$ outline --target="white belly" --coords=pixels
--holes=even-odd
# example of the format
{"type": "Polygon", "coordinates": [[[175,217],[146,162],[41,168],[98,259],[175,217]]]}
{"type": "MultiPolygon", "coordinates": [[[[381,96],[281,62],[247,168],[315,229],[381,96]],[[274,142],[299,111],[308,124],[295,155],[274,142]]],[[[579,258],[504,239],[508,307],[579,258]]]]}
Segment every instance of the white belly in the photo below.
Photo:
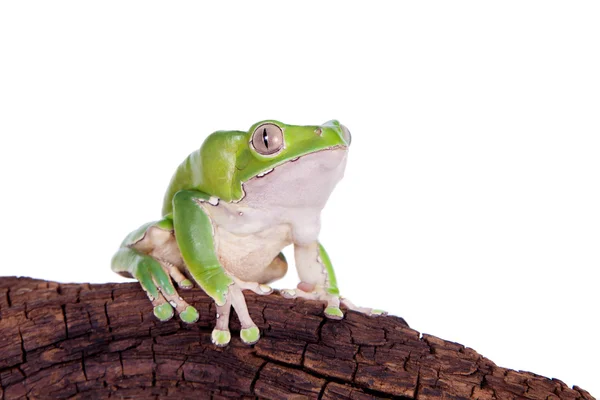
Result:
{"type": "Polygon", "coordinates": [[[242,280],[253,282],[261,281],[265,270],[282,249],[292,243],[291,236],[291,230],[289,225],[282,224],[268,228],[259,232],[245,235],[239,235],[232,233],[221,227],[217,227],[216,232],[216,239],[217,253],[220,261],[223,266],[228,272],[242,280]]]}
{"type": "Polygon", "coordinates": [[[320,214],[334,187],[343,175],[346,162],[346,150],[330,150],[307,155],[294,162],[288,162],[277,167],[273,171],[261,178],[253,178],[243,184],[245,196],[238,204],[221,201],[216,206],[205,202],[200,205],[209,213],[215,232],[215,245],[220,262],[228,272],[240,279],[250,281],[257,281],[257,277],[263,276],[265,270],[282,249],[291,244],[307,245],[316,241],[320,230],[320,214]]]}
{"type": "Polygon", "coordinates": [[[293,243],[302,243],[317,240],[320,227],[320,209],[307,208],[302,209],[275,207],[268,209],[259,209],[248,207],[240,203],[232,203],[220,202],[217,207],[203,202],[202,207],[209,213],[214,227],[216,251],[222,266],[230,273],[240,279],[250,281],[256,281],[264,275],[264,271],[283,248],[293,243]]]}

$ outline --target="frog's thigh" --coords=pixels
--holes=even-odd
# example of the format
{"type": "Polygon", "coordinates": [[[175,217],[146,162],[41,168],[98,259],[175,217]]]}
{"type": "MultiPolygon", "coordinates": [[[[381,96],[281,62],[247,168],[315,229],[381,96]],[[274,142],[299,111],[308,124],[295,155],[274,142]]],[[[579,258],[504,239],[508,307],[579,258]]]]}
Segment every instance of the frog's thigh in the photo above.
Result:
{"type": "Polygon", "coordinates": [[[181,270],[185,266],[181,258],[179,248],[175,239],[171,225],[163,226],[161,224],[165,225],[163,221],[148,227],[144,235],[141,239],[131,246],[141,252],[149,255],[159,262],[164,270],[175,280],[180,288],[187,289],[192,287],[193,283],[185,277],[181,270]]]}
{"type": "Polygon", "coordinates": [[[283,277],[287,271],[288,266],[285,257],[281,252],[268,266],[254,274],[250,281],[246,281],[233,276],[232,278],[239,286],[243,290],[250,290],[260,295],[267,295],[272,293],[272,288],[267,284],[283,277]]]}
{"type": "Polygon", "coordinates": [[[279,255],[273,259],[273,261],[262,271],[261,276],[257,279],[257,283],[266,284],[277,280],[281,278],[286,274],[288,269],[288,265],[285,257],[283,253],[279,253],[279,255]]]}

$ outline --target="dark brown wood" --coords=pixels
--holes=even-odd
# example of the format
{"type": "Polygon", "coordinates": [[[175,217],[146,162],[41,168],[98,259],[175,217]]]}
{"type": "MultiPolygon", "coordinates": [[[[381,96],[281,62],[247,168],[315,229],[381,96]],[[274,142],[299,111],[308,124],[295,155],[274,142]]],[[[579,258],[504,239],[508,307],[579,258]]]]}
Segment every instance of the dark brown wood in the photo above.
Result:
{"type": "Polygon", "coordinates": [[[201,318],[196,324],[186,325],[175,319],[162,323],[153,317],[150,303],[137,283],[115,284],[61,284],[33,279],[8,277],[0,279],[0,399],[75,398],[109,398],[213,399],[236,398],[310,399],[371,399],[375,398],[448,399],[594,399],[589,393],[579,387],[569,388],[563,382],[527,372],[519,372],[499,367],[470,348],[429,335],[421,335],[398,317],[370,317],[350,311],[342,321],[325,320],[322,314],[323,304],[316,302],[284,299],[276,293],[268,296],[246,295],[251,315],[263,332],[261,340],[254,347],[242,344],[236,334],[240,326],[234,316],[232,320],[233,339],[227,348],[217,348],[209,342],[215,314],[212,302],[199,288],[184,292],[186,299],[200,310],[201,318]]]}

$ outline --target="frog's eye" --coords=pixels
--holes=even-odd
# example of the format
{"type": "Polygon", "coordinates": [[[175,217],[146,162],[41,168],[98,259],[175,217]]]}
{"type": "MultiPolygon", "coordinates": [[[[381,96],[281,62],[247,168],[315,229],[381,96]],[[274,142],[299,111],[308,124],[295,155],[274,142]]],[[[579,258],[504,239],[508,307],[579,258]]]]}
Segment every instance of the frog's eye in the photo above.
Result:
{"type": "Polygon", "coordinates": [[[283,135],[281,128],[274,124],[270,123],[266,123],[257,127],[254,132],[252,138],[252,144],[256,151],[262,155],[271,155],[281,150],[284,144],[283,135]]]}

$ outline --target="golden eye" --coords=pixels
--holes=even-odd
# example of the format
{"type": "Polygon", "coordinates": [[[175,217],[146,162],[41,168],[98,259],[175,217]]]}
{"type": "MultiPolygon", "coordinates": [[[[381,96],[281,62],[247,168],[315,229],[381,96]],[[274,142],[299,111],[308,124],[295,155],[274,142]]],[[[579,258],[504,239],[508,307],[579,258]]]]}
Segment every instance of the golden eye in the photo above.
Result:
{"type": "Polygon", "coordinates": [[[257,152],[263,155],[271,155],[276,153],[282,149],[284,144],[283,135],[281,128],[274,124],[270,123],[266,123],[257,127],[254,132],[252,138],[252,144],[257,152]]]}

